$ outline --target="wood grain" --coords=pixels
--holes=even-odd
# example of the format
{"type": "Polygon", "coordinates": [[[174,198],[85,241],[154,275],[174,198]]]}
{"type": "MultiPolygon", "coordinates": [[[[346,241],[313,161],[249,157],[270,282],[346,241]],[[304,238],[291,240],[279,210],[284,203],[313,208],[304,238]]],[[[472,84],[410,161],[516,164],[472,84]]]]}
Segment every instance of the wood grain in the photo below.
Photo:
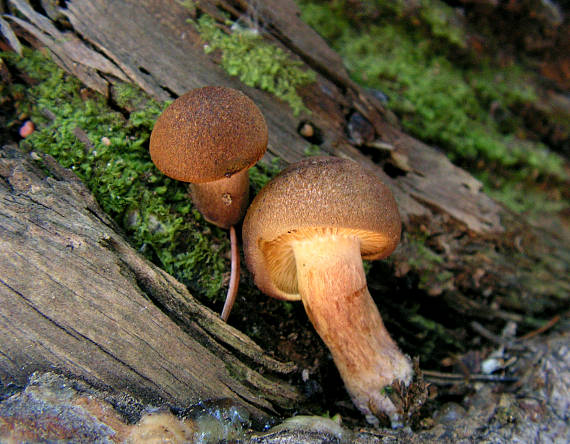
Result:
{"type": "Polygon", "coordinates": [[[50,157],[36,158],[48,166],[50,175],[46,177],[29,156],[14,148],[4,147],[0,150],[0,344],[0,378],[4,385],[11,383],[22,384],[31,373],[38,370],[59,370],[104,386],[132,394],[149,402],[188,405],[204,399],[234,398],[241,401],[257,416],[290,406],[301,397],[291,386],[277,380],[271,381],[260,375],[253,367],[278,375],[292,371],[295,366],[274,361],[248,338],[221,321],[218,316],[196,302],[181,284],[142,258],[125,242],[112,223],[102,212],[89,192],[74,175],[60,167],[50,157]]]}

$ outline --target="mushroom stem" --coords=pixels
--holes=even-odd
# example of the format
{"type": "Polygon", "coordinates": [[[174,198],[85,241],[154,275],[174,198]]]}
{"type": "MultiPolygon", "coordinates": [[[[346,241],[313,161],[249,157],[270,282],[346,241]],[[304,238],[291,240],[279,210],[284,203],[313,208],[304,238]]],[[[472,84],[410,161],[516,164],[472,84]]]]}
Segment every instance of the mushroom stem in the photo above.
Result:
{"type": "Polygon", "coordinates": [[[240,272],[240,259],[236,232],[233,224],[230,228],[231,256],[231,272],[229,286],[226,298],[221,315],[222,320],[227,321],[236,299],[239,284],[240,272]]]}
{"type": "Polygon", "coordinates": [[[191,196],[195,206],[203,215],[206,220],[222,228],[227,229],[240,221],[244,214],[249,200],[249,181],[248,170],[245,169],[232,175],[216,181],[200,183],[191,183],[189,187],[191,196]]]}
{"type": "Polygon", "coordinates": [[[381,412],[389,416],[393,424],[399,420],[397,409],[382,389],[399,379],[408,385],[412,376],[411,362],[399,349],[386,330],[378,310],[368,291],[361,255],[359,238],[329,234],[296,241],[292,244],[296,262],[299,291],[307,313],[316,330],[328,347],[353,402],[366,416],[369,422],[378,423],[377,417],[381,412]]]}

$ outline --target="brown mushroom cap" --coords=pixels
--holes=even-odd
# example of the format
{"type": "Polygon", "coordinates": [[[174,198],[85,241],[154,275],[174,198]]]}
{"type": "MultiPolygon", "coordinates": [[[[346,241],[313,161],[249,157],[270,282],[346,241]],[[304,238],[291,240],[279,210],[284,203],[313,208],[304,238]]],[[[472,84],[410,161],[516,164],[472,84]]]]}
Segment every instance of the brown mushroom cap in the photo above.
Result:
{"type": "Polygon", "coordinates": [[[365,170],[357,163],[349,160],[331,157],[313,157],[291,165],[265,186],[255,198],[247,212],[243,227],[243,238],[245,259],[249,269],[254,275],[256,285],[266,294],[280,299],[299,300],[296,265],[290,242],[315,235],[359,236],[362,258],[371,260],[384,258],[393,252],[400,240],[401,224],[396,203],[390,190],[375,176],[365,170]]]}
{"type": "Polygon", "coordinates": [[[150,155],[156,166],[166,175],[177,180],[195,183],[208,182],[228,177],[255,164],[265,153],[268,140],[268,132],[264,117],[253,101],[240,91],[225,87],[209,86],[192,90],[178,98],[166,108],[156,122],[150,138],[150,155]]]}

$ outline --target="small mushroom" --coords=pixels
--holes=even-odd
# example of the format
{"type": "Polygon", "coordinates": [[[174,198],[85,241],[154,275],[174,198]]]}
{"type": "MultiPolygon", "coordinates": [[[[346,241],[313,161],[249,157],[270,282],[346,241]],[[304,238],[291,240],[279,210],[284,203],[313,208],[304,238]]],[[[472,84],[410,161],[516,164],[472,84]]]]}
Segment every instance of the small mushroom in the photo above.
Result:
{"type": "Polygon", "coordinates": [[[239,277],[239,257],[234,226],[243,217],[249,200],[249,184],[248,171],[265,153],[268,141],[268,132],[266,122],[259,108],[242,92],[226,87],[208,86],[192,90],[178,98],[164,110],[154,126],[150,140],[150,155],[155,165],[166,175],[174,179],[190,183],[190,193],[195,206],[204,216],[206,220],[224,229],[229,229],[232,242],[232,276],[230,280],[230,288],[222,316],[226,320],[235,299],[239,277]]]}
{"type": "Polygon", "coordinates": [[[369,260],[386,258],[396,247],[400,239],[401,224],[397,206],[391,192],[380,180],[353,161],[331,157],[313,157],[291,165],[265,186],[251,204],[244,219],[243,234],[245,260],[257,286],[266,294],[282,300],[301,300],[314,327],[328,347],[353,402],[371,423],[378,423],[377,416],[387,415],[395,425],[399,420],[399,412],[383,389],[397,380],[409,385],[413,373],[410,360],[399,349],[386,330],[378,310],[368,291],[362,258],[369,260]]]}
{"type": "Polygon", "coordinates": [[[150,154],[154,163],[163,173],[172,178],[190,183],[192,198],[196,206],[209,222],[226,229],[240,221],[244,214],[248,201],[249,180],[247,170],[263,156],[267,148],[268,134],[265,120],[261,112],[251,99],[241,92],[231,88],[209,86],[193,90],[181,96],[165,109],[154,126],[150,140],[150,154]]]}

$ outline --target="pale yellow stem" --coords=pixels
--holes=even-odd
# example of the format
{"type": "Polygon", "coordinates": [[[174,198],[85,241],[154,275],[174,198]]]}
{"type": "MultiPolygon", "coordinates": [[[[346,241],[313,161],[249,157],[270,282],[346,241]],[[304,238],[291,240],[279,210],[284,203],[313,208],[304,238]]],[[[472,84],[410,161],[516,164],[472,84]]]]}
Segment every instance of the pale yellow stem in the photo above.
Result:
{"type": "Polygon", "coordinates": [[[368,290],[360,252],[359,238],[332,234],[316,236],[308,240],[299,240],[292,243],[295,256],[299,291],[307,313],[316,330],[328,347],[353,402],[366,416],[369,421],[376,422],[375,412],[384,412],[394,421],[398,420],[396,409],[382,389],[396,380],[401,380],[407,385],[411,381],[412,369],[410,361],[399,349],[386,330],[378,310],[368,290]]]}

